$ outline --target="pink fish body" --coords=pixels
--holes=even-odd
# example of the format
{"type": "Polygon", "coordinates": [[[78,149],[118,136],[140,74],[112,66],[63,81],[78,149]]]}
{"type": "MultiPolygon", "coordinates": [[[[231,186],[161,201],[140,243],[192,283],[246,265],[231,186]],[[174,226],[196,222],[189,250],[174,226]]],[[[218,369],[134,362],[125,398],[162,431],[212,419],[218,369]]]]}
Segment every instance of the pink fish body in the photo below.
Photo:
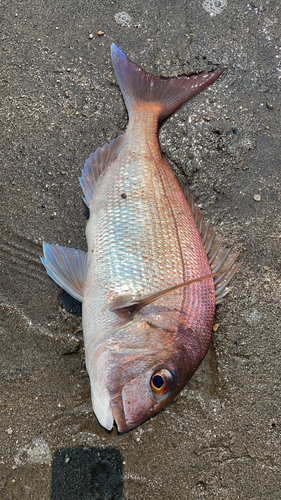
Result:
{"type": "Polygon", "coordinates": [[[86,161],[80,181],[90,213],[86,231],[88,252],[44,244],[44,264],[50,276],[74,297],[82,301],[82,309],[86,364],[90,379],[93,407],[100,424],[110,431],[115,421],[120,432],[132,429],[168,405],[186,384],[205,356],[209,346],[214,318],[215,305],[226,293],[226,286],[241,264],[234,263],[238,255],[222,247],[222,241],[203,219],[203,214],[194,203],[190,195],[188,202],[168,161],[162,156],[158,140],[158,129],[163,120],[184,103],[209,85],[220,76],[224,68],[187,77],[164,79],[150,75],[133,63],[113,44],[112,49],[112,62],[129,112],[129,122],[126,133],[92,154],[86,161]]]}

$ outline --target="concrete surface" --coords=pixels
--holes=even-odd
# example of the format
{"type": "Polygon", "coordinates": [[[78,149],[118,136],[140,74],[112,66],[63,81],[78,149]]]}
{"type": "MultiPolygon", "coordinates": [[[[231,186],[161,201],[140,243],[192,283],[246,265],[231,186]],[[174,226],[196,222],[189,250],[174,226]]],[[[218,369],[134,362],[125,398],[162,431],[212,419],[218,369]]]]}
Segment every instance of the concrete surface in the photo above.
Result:
{"type": "Polygon", "coordinates": [[[0,257],[0,381],[0,500],[183,499],[257,500],[281,498],[280,331],[280,94],[281,58],[280,1],[274,0],[182,1],[89,1],[5,0],[0,4],[1,98],[0,121],[1,200],[0,257]],[[49,279],[40,261],[42,240],[86,250],[85,227],[87,214],[82,201],[78,179],[85,160],[93,150],[119,135],[126,128],[127,116],[110,61],[110,45],[112,41],[147,70],[159,75],[172,76],[227,63],[229,68],[212,87],[181,108],[162,128],[160,137],[163,148],[184,187],[188,185],[209,218],[233,250],[241,250],[244,263],[225,302],[217,308],[216,329],[208,356],[182,394],[168,409],[133,431],[121,436],[101,429],[91,409],[89,382],[85,369],[81,325],[81,307],[49,279]],[[209,13],[215,8],[219,11],[216,16],[209,13]]]}

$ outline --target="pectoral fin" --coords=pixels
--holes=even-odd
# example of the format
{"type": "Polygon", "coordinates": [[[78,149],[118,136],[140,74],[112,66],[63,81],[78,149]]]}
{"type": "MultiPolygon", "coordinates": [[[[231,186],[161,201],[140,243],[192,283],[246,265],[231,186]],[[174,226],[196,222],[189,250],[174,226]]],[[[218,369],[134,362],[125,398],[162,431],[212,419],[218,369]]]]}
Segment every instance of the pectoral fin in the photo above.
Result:
{"type": "Polygon", "coordinates": [[[138,310],[148,305],[162,297],[172,292],[195,283],[209,279],[213,279],[214,277],[219,275],[222,276],[222,272],[216,272],[208,275],[184,282],[156,292],[136,299],[129,294],[117,296],[111,303],[109,309],[116,312],[129,310],[134,311],[138,310]]]}
{"type": "Polygon", "coordinates": [[[43,243],[44,258],[41,259],[49,275],[59,286],[65,290],[76,299],[82,302],[83,300],[83,291],[86,274],[86,266],[87,254],[81,250],[43,243]]]}

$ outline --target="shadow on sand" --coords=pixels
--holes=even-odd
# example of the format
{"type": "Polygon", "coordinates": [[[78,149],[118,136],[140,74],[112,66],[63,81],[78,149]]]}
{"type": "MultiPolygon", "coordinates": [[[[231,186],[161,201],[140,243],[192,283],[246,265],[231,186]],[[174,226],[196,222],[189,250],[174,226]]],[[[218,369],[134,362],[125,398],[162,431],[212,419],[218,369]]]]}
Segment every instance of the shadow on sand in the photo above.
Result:
{"type": "Polygon", "coordinates": [[[99,448],[91,448],[87,449],[82,447],[80,448],[67,448],[58,450],[53,457],[52,467],[51,500],[123,500],[123,465],[121,453],[116,449],[112,448],[103,449],[99,448]]]}

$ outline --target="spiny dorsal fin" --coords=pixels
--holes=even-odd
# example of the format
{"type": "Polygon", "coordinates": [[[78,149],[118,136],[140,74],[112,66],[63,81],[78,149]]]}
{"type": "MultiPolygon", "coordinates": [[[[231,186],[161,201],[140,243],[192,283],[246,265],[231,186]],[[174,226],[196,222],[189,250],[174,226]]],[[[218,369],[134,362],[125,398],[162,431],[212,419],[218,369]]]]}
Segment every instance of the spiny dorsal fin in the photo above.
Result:
{"type": "Polygon", "coordinates": [[[167,288],[150,294],[136,299],[130,294],[120,295],[115,298],[111,303],[109,309],[111,311],[117,312],[118,311],[135,311],[140,309],[146,306],[168,294],[181,288],[189,286],[195,283],[203,281],[208,279],[212,279],[217,276],[221,276],[221,272],[220,272],[207,275],[178,284],[172,286],[167,288]]]}
{"type": "Polygon", "coordinates": [[[194,201],[192,194],[188,192],[187,199],[198,227],[209,261],[212,272],[217,274],[217,277],[214,281],[216,297],[216,304],[222,301],[223,297],[228,293],[227,286],[244,261],[236,262],[240,252],[230,254],[230,249],[222,246],[223,240],[224,238],[216,235],[216,229],[211,228],[209,222],[204,222],[204,213],[194,201]]]}
{"type": "Polygon", "coordinates": [[[91,202],[96,184],[101,176],[108,166],[114,159],[119,153],[121,149],[124,144],[124,135],[122,135],[113,140],[109,144],[105,144],[102,148],[99,148],[93,153],[90,156],[85,162],[84,167],[82,171],[82,176],[83,177],[79,178],[82,189],[84,193],[84,201],[90,209],[91,202]]]}

